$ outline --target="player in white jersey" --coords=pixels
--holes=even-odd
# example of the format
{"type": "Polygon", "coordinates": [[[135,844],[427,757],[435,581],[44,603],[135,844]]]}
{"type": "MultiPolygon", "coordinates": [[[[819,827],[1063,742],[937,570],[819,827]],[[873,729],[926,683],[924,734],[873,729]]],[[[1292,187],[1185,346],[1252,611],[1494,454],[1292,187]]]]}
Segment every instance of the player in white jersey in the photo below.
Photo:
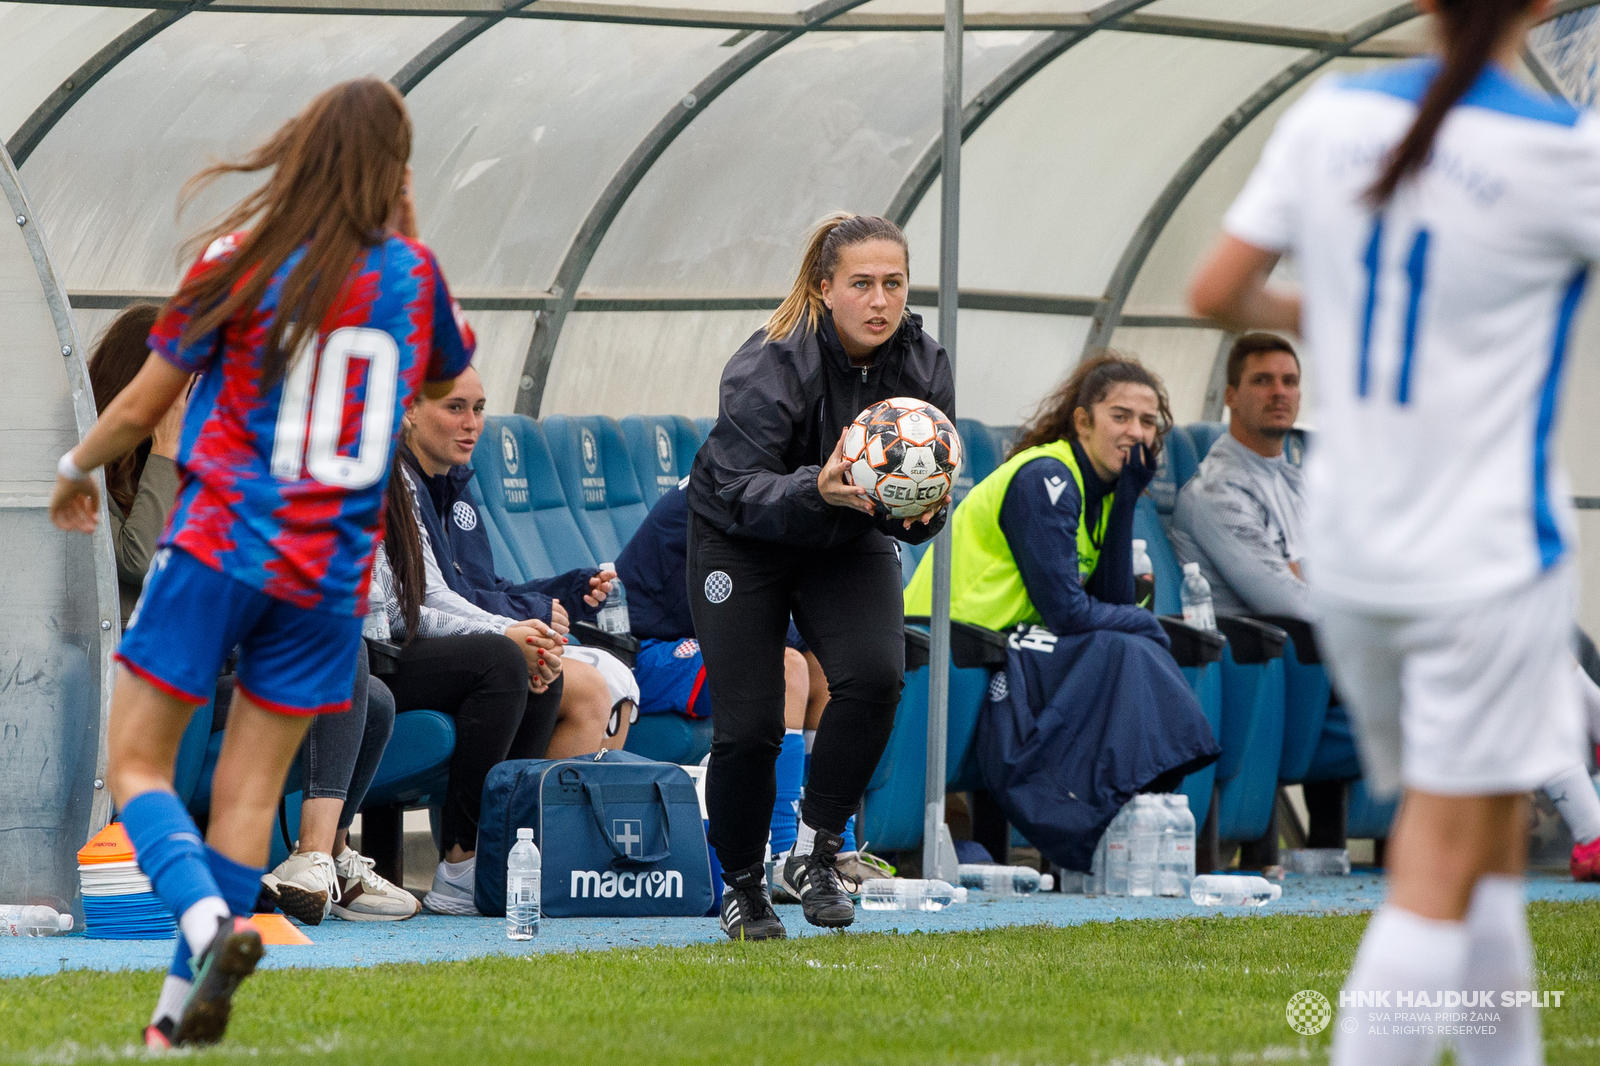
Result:
{"type": "Polygon", "coordinates": [[[1370,923],[1350,975],[1331,1057],[1335,1066],[1412,1066],[1436,1055],[1444,989],[1497,1020],[1451,1030],[1461,1066],[1542,1062],[1537,1014],[1501,997],[1528,988],[1532,961],[1521,879],[1526,848],[1524,794],[1580,761],[1583,732],[1570,662],[1573,520],[1565,481],[1552,454],[1565,349],[1591,261],[1600,255],[1600,120],[1517,83],[1511,73],[1531,24],[1549,14],[1550,0],[1418,0],[1419,9],[1439,15],[1443,55],[1325,80],[1285,114],[1190,291],[1196,309],[1230,328],[1290,330],[1304,335],[1319,371],[1319,431],[1308,461],[1308,569],[1325,655],[1355,720],[1369,786],[1375,793],[1406,789],[1391,850],[1389,897],[1370,923]],[[1298,265],[1303,296],[1267,284],[1268,274],[1285,253],[1298,265]],[[1372,1025],[1365,1005],[1429,1014],[1416,1026],[1372,1025]]]}

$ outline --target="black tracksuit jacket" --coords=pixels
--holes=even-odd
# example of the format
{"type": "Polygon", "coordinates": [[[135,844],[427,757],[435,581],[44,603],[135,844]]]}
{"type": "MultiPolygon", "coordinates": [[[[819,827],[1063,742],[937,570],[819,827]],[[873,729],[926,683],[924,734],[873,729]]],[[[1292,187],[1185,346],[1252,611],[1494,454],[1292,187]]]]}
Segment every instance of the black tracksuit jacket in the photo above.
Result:
{"type": "Polygon", "coordinates": [[[783,341],[768,342],[764,328],[755,334],[732,356],[722,375],[718,419],[696,456],[689,479],[689,506],[696,515],[722,533],[803,548],[830,548],[843,545],[874,529],[911,544],[929,540],[942,528],[947,514],[908,529],[885,513],[875,517],[824,502],[817,488],[818,472],[855,416],[873,403],[901,395],[926,400],[953,420],[954,385],[950,362],[944,349],[923,331],[920,317],[910,313],[865,369],[853,367],[839,340],[830,314],[812,331],[803,324],[783,341]]]}

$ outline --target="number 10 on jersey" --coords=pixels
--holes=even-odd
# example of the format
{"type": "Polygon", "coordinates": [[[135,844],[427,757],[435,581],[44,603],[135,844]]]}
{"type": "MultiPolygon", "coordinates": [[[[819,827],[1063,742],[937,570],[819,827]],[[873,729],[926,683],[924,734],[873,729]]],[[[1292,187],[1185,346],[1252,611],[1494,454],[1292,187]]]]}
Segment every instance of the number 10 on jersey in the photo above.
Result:
{"type": "Polygon", "coordinates": [[[386,331],[364,327],[345,327],[330,333],[314,358],[301,356],[285,378],[271,459],[272,474],[280,480],[299,481],[302,469],[320,483],[352,490],[364,489],[378,482],[383,475],[390,455],[399,367],[398,345],[386,331]],[[365,399],[361,409],[360,428],[355,455],[339,455],[339,446],[346,413],[346,395],[351,365],[355,361],[367,362],[365,399]]]}

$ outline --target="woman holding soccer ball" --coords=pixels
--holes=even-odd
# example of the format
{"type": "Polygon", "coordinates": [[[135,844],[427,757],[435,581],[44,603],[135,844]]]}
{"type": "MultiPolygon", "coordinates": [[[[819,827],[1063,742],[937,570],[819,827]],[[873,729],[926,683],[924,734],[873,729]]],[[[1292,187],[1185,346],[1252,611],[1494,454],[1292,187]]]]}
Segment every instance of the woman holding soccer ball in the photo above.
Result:
{"type": "Polygon", "coordinates": [[[895,520],[848,476],[843,433],[863,407],[898,396],[920,399],[951,415],[953,380],[948,356],[906,309],[909,248],[898,226],[884,218],[836,213],[820,223],[810,236],[792,291],[768,322],[735,353],[722,374],[718,420],[696,458],[689,483],[688,592],[716,711],[707,798],[711,839],[724,870],[723,929],[733,939],[783,938],[786,930],[771,906],[762,861],[775,789],[774,769],[784,730],[784,637],[791,617],[828,676],[831,700],[818,729],[798,835],[784,871],[812,925],[839,927],[852,924],[855,910],[834,866],[844,827],[857,808],[889,737],[905,674],[900,563],[890,537],[917,544],[937,534],[947,513],[943,500],[919,516],[895,520]]]}

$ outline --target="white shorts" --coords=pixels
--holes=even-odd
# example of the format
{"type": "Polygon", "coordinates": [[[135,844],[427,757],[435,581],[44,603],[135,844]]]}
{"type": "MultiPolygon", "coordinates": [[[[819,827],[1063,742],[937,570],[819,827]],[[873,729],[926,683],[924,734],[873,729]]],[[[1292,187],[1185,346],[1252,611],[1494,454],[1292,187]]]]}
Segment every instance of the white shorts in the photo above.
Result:
{"type": "Polygon", "coordinates": [[[1575,600],[1571,567],[1564,564],[1520,589],[1480,601],[1412,611],[1355,604],[1325,595],[1316,596],[1319,641],[1332,678],[1350,711],[1369,791],[1376,796],[1390,796],[1403,786],[1441,795],[1502,795],[1532,790],[1583,761],[1584,724],[1573,672],[1572,638],[1575,600]]]}
{"type": "Polygon", "coordinates": [[[636,710],[640,700],[638,684],[632,671],[610,652],[600,648],[572,644],[562,649],[562,655],[567,660],[583,662],[594,667],[600,672],[608,687],[613,711],[623,702],[632,702],[636,711],[630,720],[637,720],[636,710]]]}

